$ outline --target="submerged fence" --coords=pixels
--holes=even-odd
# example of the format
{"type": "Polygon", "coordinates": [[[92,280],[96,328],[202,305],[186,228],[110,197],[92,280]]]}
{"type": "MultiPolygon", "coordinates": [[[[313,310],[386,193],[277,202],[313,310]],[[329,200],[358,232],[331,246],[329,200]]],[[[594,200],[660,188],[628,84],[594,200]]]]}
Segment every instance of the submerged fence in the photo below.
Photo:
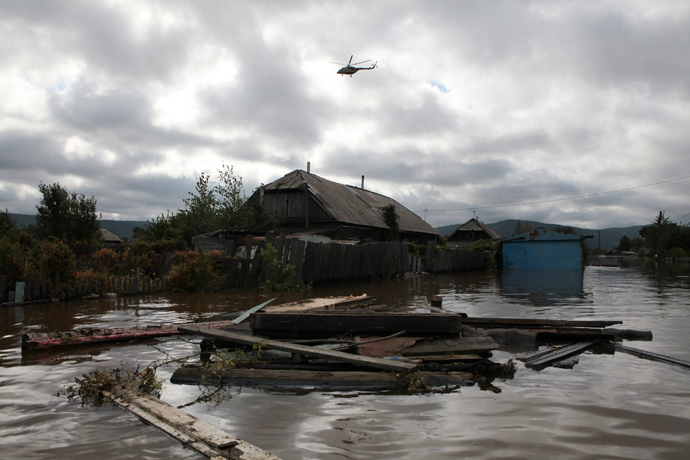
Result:
{"type": "Polygon", "coordinates": [[[268,242],[276,249],[276,256],[279,261],[295,266],[295,278],[303,282],[316,284],[395,276],[408,272],[418,273],[424,271],[431,273],[447,271],[480,270],[486,266],[487,253],[458,249],[437,253],[433,241],[429,245],[425,259],[419,255],[410,253],[408,243],[390,242],[369,243],[361,245],[333,243],[316,243],[288,237],[269,234],[255,245],[253,236],[249,236],[241,243],[236,240],[229,245],[230,262],[225,271],[227,286],[243,286],[250,283],[266,269],[262,254],[268,242]]]}
{"type": "MultiPolygon", "coordinates": [[[[224,287],[242,287],[254,284],[269,271],[264,251],[269,243],[276,249],[276,260],[294,266],[295,281],[315,284],[390,277],[408,272],[417,273],[422,272],[435,273],[447,271],[480,270],[486,267],[487,253],[459,249],[438,251],[434,243],[429,242],[425,257],[411,253],[409,243],[385,242],[362,244],[319,243],[269,234],[264,238],[254,238],[250,235],[240,240],[231,241],[225,256],[219,259],[217,268],[222,276],[224,287]]],[[[15,278],[11,284],[7,276],[0,276],[0,303],[6,303],[47,300],[55,297],[64,298],[78,298],[98,293],[113,292],[120,294],[139,294],[170,291],[170,282],[166,276],[154,279],[139,275],[137,268],[137,275],[129,277],[104,277],[100,275],[80,275],[75,282],[68,284],[61,281],[60,274],[27,275],[20,283],[15,278]]]]}
{"type": "Polygon", "coordinates": [[[170,290],[170,284],[166,277],[154,279],[143,276],[121,277],[114,276],[110,277],[80,276],[75,282],[67,284],[62,281],[60,272],[50,276],[46,274],[32,275],[26,275],[21,282],[10,282],[10,278],[5,275],[0,275],[0,303],[9,304],[50,300],[54,298],[70,299],[108,292],[112,292],[123,295],[143,294],[157,292],[165,292],[170,290]]]}

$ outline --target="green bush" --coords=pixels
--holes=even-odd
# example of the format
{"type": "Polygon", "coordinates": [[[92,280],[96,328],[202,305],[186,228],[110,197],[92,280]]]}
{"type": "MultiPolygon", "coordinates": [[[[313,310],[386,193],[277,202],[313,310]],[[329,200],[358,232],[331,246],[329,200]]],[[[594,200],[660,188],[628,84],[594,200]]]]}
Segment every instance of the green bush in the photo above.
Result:
{"type": "Polygon", "coordinates": [[[181,291],[190,291],[195,292],[213,290],[219,288],[222,284],[222,279],[217,270],[216,260],[220,257],[220,253],[216,252],[205,253],[188,250],[189,251],[178,251],[173,254],[173,267],[169,275],[170,283],[173,289],[181,291]]]}
{"type": "Polygon", "coordinates": [[[486,268],[493,270],[498,268],[497,254],[500,250],[500,243],[494,241],[490,239],[484,239],[473,242],[468,248],[469,250],[481,252],[486,252],[487,254],[486,268]]]}
{"type": "Polygon", "coordinates": [[[266,267],[262,275],[261,284],[261,288],[270,291],[286,291],[299,290],[302,284],[295,279],[295,267],[289,263],[279,260],[277,253],[277,249],[266,241],[266,247],[262,250],[261,255],[266,267]]]}

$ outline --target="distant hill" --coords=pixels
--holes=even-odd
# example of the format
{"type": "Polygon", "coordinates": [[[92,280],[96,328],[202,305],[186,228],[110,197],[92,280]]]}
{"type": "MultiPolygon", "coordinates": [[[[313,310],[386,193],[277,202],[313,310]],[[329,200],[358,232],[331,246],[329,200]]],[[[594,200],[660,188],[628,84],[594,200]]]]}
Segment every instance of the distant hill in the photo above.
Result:
{"type": "MultiPolygon", "coordinates": [[[[145,221],[128,221],[106,220],[100,220],[100,227],[109,230],[121,238],[126,238],[131,239],[133,236],[133,228],[136,227],[146,228],[149,224],[145,221]]],[[[11,217],[15,220],[18,228],[24,228],[30,225],[35,225],[35,215],[16,214],[10,213],[11,217]]]]}
{"type": "MultiPolygon", "coordinates": [[[[639,237],[639,231],[643,226],[639,225],[622,228],[611,228],[598,230],[573,227],[573,230],[578,234],[584,236],[593,236],[593,238],[586,240],[586,244],[591,248],[598,248],[601,241],[601,248],[607,250],[617,247],[622,236],[626,235],[630,238],[639,237]]],[[[529,223],[533,229],[542,228],[553,230],[563,227],[563,225],[545,223],[533,221],[523,221],[511,219],[487,225],[503,237],[507,236],[511,236],[514,232],[518,222],[529,223]]],[[[454,224],[435,228],[445,237],[450,236],[461,224],[454,224]]]]}

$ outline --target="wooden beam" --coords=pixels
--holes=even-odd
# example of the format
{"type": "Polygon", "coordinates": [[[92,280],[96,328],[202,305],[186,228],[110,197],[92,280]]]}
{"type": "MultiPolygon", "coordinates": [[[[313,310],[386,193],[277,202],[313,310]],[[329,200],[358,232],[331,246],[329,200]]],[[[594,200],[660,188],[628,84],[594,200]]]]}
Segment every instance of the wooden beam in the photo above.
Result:
{"type": "Polygon", "coordinates": [[[241,460],[280,460],[280,458],[221,430],[157,398],[124,388],[116,388],[112,392],[102,391],[104,395],[145,421],[162,430],[193,449],[210,458],[221,458],[241,460]]]}
{"type": "Polygon", "coordinates": [[[448,339],[421,340],[409,347],[402,350],[402,356],[408,356],[440,355],[449,354],[485,353],[499,348],[499,345],[490,337],[461,337],[463,338],[448,339]]]}
{"type": "MultiPolygon", "coordinates": [[[[197,367],[177,368],[171,379],[171,383],[178,384],[248,387],[307,387],[322,390],[386,389],[391,388],[404,388],[410,384],[406,379],[397,376],[393,373],[384,372],[350,371],[326,371],[258,369],[233,369],[220,373],[215,373],[209,370],[197,367]]],[[[470,385],[474,383],[474,375],[465,372],[449,373],[419,372],[419,376],[430,386],[458,385],[470,385]]]]}
{"type": "Polygon", "coordinates": [[[558,361],[583,352],[596,342],[585,342],[583,343],[575,343],[560,348],[541,350],[523,355],[517,356],[516,359],[525,362],[526,367],[536,370],[542,369],[558,361]]]}
{"type": "Polygon", "coordinates": [[[241,323],[245,320],[252,314],[257,312],[267,305],[272,302],[275,298],[269,300],[246,311],[239,316],[233,320],[231,322],[236,325],[241,323]]]}
{"type": "Polygon", "coordinates": [[[396,313],[378,312],[374,313],[360,312],[339,312],[335,313],[325,312],[310,312],[308,313],[256,313],[250,317],[251,325],[257,334],[266,335],[278,333],[282,331],[293,333],[297,332],[327,334],[352,332],[358,334],[388,335],[404,330],[411,335],[423,335],[460,334],[463,318],[457,315],[448,315],[421,313],[396,313]]]}
{"type": "MultiPolygon", "coordinates": [[[[70,346],[124,341],[136,339],[138,340],[162,337],[181,334],[178,325],[165,325],[161,326],[146,326],[131,328],[89,329],[77,329],[72,331],[45,333],[31,332],[23,334],[21,346],[22,350],[46,349],[58,346],[70,346]]],[[[213,322],[194,323],[210,328],[220,328],[234,325],[232,321],[211,321],[213,322]]]]}
{"type": "Polygon", "coordinates": [[[621,321],[590,320],[557,320],[539,319],[517,318],[493,318],[471,317],[463,318],[463,323],[467,325],[486,327],[518,327],[522,326],[539,327],[567,326],[578,327],[605,327],[624,323],[621,321]]]}
{"type": "Polygon", "coordinates": [[[362,356],[336,351],[277,341],[225,331],[211,329],[192,324],[179,327],[182,332],[201,335],[219,340],[251,346],[260,346],[266,349],[273,349],[306,356],[332,360],[381,369],[395,371],[408,371],[413,370],[416,366],[412,364],[402,362],[398,362],[377,358],[362,356]]]}
{"type": "Polygon", "coordinates": [[[617,343],[615,346],[615,350],[637,356],[643,358],[652,360],[662,362],[678,365],[686,368],[690,368],[690,362],[676,358],[647,351],[625,346],[617,343]]]}

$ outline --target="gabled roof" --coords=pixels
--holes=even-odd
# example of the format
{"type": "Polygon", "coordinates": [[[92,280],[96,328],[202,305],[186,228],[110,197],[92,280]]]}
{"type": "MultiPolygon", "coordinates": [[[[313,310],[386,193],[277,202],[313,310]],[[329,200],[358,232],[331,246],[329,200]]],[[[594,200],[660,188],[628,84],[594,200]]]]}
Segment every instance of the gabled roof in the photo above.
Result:
{"type": "Polygon", "coordinates": [[[120,243],[121,239],[115,234],[112,231],[102,228],[100,229],[103,239],[107,242],[116,243],[120,243]]]}
{"type": "Polygon", "coordinates": [[[486,233],[489,237],[493,239],[498,239],[502,237],[498,233],[476,218],[469,219],[469,221],[457,228],[449,238],[451,241],[456,234],[456,233],[461,232],[478,231],[482,231],[486,233]]]}
{"type": "Polygon", "coordinates": [[[393,204],[399,217],[399,229],[403,232],[430,234],[440,237],[440,233],[415,214],[394,200],[383,195],[367,190],[334,182],[302,170],[295,170],[267,185],[264,189],[266,193],[293,190],[304,190],[305,184],[315,201],[338,222],[384,229],[388,229],[378,208],[393,204]]]}

